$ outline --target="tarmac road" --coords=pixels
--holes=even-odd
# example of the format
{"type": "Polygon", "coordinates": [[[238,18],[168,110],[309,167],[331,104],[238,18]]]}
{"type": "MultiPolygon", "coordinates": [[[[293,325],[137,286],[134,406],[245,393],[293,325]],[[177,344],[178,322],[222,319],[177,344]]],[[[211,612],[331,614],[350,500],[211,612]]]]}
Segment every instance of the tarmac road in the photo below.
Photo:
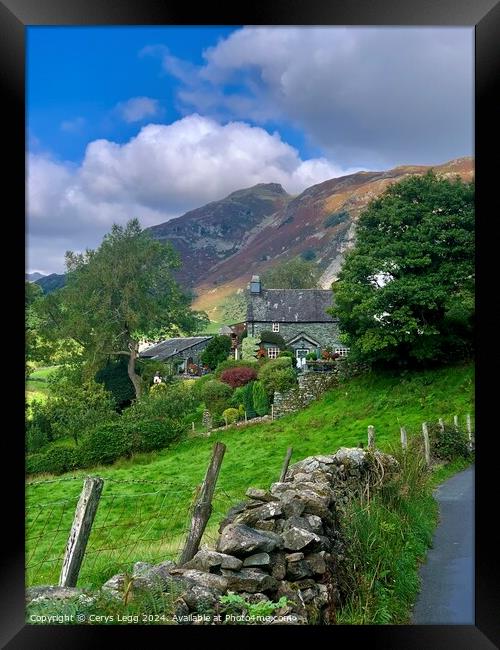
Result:
{"type": "Polygon", "coordinates": [[[429,550],[426,563],[421,567],[422,588],[413,613],[413,624],[475,624],[474,607],[474,465],[453,476],[436,489],[435,495],[440,507],[440,520],[434,536],[433,547],[429,550]]]}

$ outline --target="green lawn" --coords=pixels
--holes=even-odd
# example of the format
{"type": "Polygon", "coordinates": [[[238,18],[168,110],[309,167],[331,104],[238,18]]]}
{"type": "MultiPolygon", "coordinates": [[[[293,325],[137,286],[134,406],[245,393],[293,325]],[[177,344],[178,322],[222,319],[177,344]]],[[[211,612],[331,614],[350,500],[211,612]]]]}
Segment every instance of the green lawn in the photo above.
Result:
{"type": "Polygon", "coordinates": [[[47,381],[48,378],[59,366],[51,366],[49,367],[41,367],[31,373],[26,383],[26,398],[29,404],[34,399],[42,401],[46,400],[48,396],[48,391],[49,389],[47,381]]]}
{"type": "MultiPolygon", "coordinates": [[[[232,503],[242,497],[248,486],[267,487],[278,478],[287,447],[293,446],[292,463],[312,454],[334,453],[340,446],[355,446],[366,441],[367,425],[375,425],[377,447],[386,451],[399,442],[399,427],[405,425],[409,435],[419,433],[422,421],[436,422],[439,416],[450,422],[456,413],[463,422],[467,413],[474,414],[474,367],[468,365],[409,374],[406,379],[385,374],[367,375],[330,391],[321,399],[302,411],[274,422],[214,432],[210,437],[191,438],[159,452],[119,461],[112,466],[77,472],[43,485],[27,485],[28,579],[29,584],[53,583],[57,581],[62,555],[83,476],[91,474],[105,478],[105,487],[79,584],[98,585],[119,568],[139,560],[159,560],[177,555],[184,536],[195,488],[202,481],[214,442],[220,439],[227,447],[219,479],[213,515],[206,537],[208,543],[215,538],[217,523],[232,503]],[[135,483],[129,481],[150,481],[159,483],[135,483]],[[51,565],[44,560],[55,557],[51,565]]],[[[36,481],[52,477],[35,477],[36,481]]]]}

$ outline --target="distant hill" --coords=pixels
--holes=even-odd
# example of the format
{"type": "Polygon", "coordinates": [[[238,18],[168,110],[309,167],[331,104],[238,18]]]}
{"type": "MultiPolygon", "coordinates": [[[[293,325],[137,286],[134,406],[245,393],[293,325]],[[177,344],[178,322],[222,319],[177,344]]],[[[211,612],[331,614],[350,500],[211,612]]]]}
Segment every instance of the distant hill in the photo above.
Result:
{"type": "Polygon", "coordinates": [[[42,287],[43,292],[46,294],[51,293],[51,292],[64,286],[65,284],[65,274],[56,274],[54,273],[37,279],[35,283],[42,287]]]}
{"type": "Polygon", "coordinates": [[[25,280],[30,282],[34,282],[44,277],[46,277],[45,275],[38,272],[35,272],[31,273],[26,273],[25,276],[25,280]]]}
{"type": "MultiPolygon", "coordinates": [[[[310,187],[297,196],[290,196],[279,183],[260,184],[236,191],[221,200],[215,201],[148,229],[152,236],[161,241],[170,241],[180,254],[183,267],[175,274],[182,285],[192,290],[196,296],[193,308],[207,311],[212,321],[221,321],[220,306],[228,297],[246,286],[252,274],[258,274],[281,262],[300,255],[316,263],[321,274],[320,285],[325,288],[329,287],[338,274],[346,251],[354,246],[356,221],[365,207],[391,184],[413,174],[423,174],[432,168],[439,175],[446,177],[460,176],[464,180],[472,180],[474,172],[474,163],[470,156],[432,166],[402,166],[386,171],[364,171],[329,180],[310,187]]],[[[65,275],[52,274],[36,280],[46,294],[65,285],[65,275]]]]}

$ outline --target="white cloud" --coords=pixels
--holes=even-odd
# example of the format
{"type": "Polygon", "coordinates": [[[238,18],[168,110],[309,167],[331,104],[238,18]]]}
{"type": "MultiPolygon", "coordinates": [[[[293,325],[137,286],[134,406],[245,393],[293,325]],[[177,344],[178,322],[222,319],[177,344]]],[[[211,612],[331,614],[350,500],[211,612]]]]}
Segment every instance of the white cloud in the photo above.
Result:
{"type": "Polygon", "coordinates": [[[120,102],[116,107],[116,111],[125,122],[132,123],[144,120],[158,115],[160,111],[160,106],[158,100],[146,97],[134,97],[124,102],[120,102]]]}
{"type": "Polygon", "coordinates": [[[223,197],[233,191],[262,182],[279,182],[289,193],[298,193],[311,185],[354,170],[343,170],[323,158],[302,160],[295,149],[282,140],[280,136],[242,122],[232,122],[222,125],[213,120],[194,114],[168,125],[150,124],[142,128],[136,137],[122,145],[103,139],[90,142],[81,165],[74,166],[53,160],[44,155],[30,155],[28,161],[28,229],[30,241],[30,263],[31,267],[60,272],[63,268],[63,255],[66,249],[78,250],[97,246],[113,222],[124,223],[131,218],[138,217],[144,226],[160,223],[206,203],[223,197]],[[52,264],[58,250],[59,265],[52,264]]]}
{"type": "Polygon", "coordinates": [[[473,28],[441,28],[249,27],[237,30],[204,52],[205,64],[195,69],[168,53],[163,58],[163,67],[183,83],[178,95],[187,112],[196,109],[224,119],[252,119],[262,124],[286,120],[306,133],[312,141],[346,165],[390,166],[408,163],[434,163],[472,153],[473,131],[473,28]]]}

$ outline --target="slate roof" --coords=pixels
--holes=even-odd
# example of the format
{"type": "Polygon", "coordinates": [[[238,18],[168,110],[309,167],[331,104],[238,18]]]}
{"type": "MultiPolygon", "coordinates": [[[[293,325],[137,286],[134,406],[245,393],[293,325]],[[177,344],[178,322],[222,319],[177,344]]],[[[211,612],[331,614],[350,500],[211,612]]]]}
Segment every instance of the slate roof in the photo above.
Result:
{"type": "Polygon", "coordinates": [[[213,336],[200,336],[198,337],[183,337],[166,339],[156,344],[151,346],[144,350],[139,355],[140,357],[149,358],[156,360],[163,360],[173,356],[201,342],[210,340],[213,336]]]}
{"type": "Polygon", "coordinates": [[[338,320],[326,313],[326,309],[332,306],[333,294],[331,290],[313,289],[262,289],[260,294],[248,294],[247,321],[252,322],[335,322],[338,320]]]}

